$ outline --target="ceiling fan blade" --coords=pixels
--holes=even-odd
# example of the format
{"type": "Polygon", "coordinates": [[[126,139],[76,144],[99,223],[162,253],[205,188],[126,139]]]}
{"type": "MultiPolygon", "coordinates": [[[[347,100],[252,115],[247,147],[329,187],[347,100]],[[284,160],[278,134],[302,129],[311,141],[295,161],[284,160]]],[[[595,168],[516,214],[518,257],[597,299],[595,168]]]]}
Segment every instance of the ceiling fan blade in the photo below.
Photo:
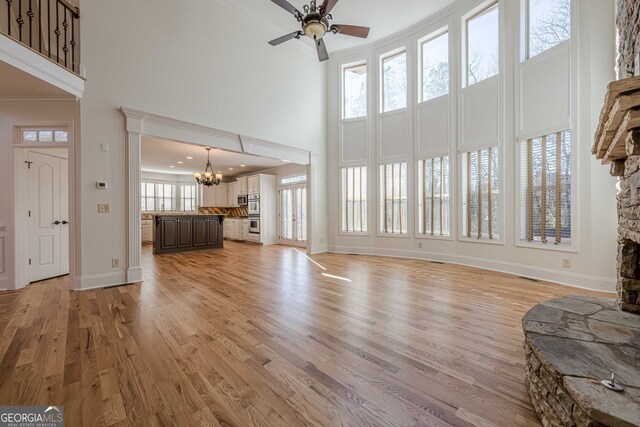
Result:
{"type": "Polygon", "coordinates": [[[331,26],[331,29],[336,31],[340,34],[346,35],[363,38],[367,38],[369,33],[370,29],[369,27],[336,24],[331,26]]]}
{"type": "Polygon", "coordinates": [[[275,39],[271,41],[269,41],[269,45],[276,46],[289,40],[297,37],[302,34],[301,33],[300,31],[295,31],[293,32],[285,35],[275,39]]]}
{"type": "Polygon", "coordinates": [[[338,0],[324,0],[320,8],[324,13],[328,14],[334,7],[337,4],[338,0]]]}
{"type": "Polygon", "coordinates": [[[271,1],[289,12],[295,16],[302,16],[301,12],[300,12],[292,5],[286,0],[271,0],[271,1]]]}
{"type": "Polygon", "coordinates": [[[320,39],[315,41],[316,46],[318,55],[320,62],[330,59],[323,39],[320,39]]]}

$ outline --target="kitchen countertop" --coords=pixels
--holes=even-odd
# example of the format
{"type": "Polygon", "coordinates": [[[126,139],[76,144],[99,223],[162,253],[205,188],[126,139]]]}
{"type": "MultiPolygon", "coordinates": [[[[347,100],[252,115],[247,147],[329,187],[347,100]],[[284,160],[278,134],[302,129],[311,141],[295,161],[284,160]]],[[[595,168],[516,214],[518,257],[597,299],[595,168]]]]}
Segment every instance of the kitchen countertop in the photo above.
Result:
{"type": "Polygon", "coordinates": [[[226,217],[228,215],[222,214],[209,214],[193,213],[180,212],[176,213],[156,213],[151,215],[154,216],[222,216],[226,217]]]}

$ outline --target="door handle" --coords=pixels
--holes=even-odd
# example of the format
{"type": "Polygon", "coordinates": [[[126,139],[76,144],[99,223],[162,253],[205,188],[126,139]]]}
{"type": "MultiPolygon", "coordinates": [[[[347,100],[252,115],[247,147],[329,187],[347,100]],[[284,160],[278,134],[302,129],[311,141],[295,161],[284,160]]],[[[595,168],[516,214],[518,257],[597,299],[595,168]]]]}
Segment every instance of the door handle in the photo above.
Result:
{"type": "Polygon", "coordinates": [[[64,225],[68,224],[69,222],[65,220],[63,220],[62,223],[64,225]]]}
{"type": "Polygon", "coordinates": [[[54,225],[58,225],[62,223],[61,222],[57,220],[53,222],[54,225]]]}

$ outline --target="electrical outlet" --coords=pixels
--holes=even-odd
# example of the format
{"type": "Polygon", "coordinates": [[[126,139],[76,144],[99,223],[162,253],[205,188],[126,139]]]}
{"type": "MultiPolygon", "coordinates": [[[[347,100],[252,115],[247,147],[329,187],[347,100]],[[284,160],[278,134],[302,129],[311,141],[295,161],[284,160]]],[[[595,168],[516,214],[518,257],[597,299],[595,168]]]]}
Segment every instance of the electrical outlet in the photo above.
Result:
{"type": "Polygon", "coordinates": [[[422,242],[418,242],[418,248],[422,249],[423,248],[423,244],[422,242]]]}
{"type": "Polygon", "coordinates": [[[563,262],[562,264],[563,268],[571,268],[571,260],[566,258],[563,258],[563,262]]]}
{"type": "Polygon", "coordinates": [[[115,268],[119,267],[120,263],[119,264],[119,259],[115,258],[116,259],[112,259],[112,267],[115,268]]]}
{"type": "Polygon", "coordinates": [[[99,204],[98,207],[98,212],[101,213],[110,213],[110,205],[108,204],[99,204]]]}

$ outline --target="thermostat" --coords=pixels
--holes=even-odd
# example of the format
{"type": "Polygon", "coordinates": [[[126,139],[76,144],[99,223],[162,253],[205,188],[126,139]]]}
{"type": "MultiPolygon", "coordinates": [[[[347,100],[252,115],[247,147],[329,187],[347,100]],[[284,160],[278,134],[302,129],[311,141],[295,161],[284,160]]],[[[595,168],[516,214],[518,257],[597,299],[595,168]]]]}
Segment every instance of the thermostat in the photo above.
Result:
{"type": "Polygon", "coordinates": [[[107,183],[105,182],[99,181],[97,182],[96,183],[96,188],[99,189],[107,189],[107,183]]]}

